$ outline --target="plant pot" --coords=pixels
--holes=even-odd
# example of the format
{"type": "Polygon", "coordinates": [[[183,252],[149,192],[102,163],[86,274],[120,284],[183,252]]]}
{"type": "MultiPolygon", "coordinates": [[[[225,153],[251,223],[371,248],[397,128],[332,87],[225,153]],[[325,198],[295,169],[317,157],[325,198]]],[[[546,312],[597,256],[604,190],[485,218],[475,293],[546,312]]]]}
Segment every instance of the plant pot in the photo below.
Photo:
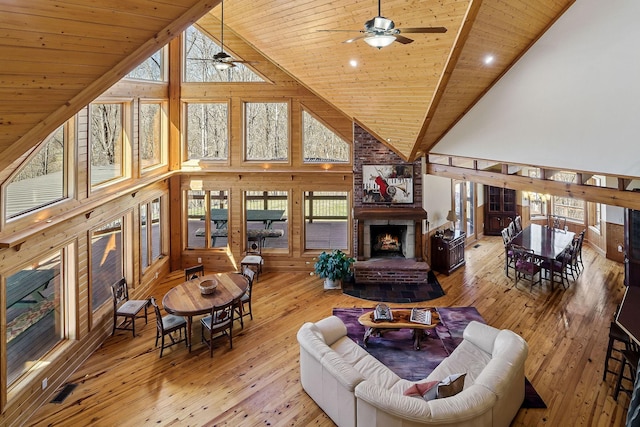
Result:
{"type": "Polygon", "coordinates": [[[333,280],[326,278],[324,280],[324,289],[326,290],[341,289],[341,280],[337,279],[333,280]]]}

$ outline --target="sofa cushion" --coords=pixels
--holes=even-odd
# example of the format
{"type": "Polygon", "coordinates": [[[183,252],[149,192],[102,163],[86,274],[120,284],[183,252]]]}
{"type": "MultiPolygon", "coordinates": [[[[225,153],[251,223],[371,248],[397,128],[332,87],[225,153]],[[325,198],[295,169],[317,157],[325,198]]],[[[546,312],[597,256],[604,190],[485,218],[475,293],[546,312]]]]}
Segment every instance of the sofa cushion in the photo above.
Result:
{"type": "Polygon", "coordinates": [[[331,345],[331,349],[333,350],[344,359],[345,362],[353,366],[359,361],[368,356],[370,356],[368,352],[358,345],[351,339],[346,336],[337,340],[331,345]]]}
{"type": "Polygon", "coordinates": [[[465,388],[473,384],[478,376],[491,359],[491,355],[487,353],[467,340],[463,340],[461,344],[453,351],[451,355],[446,358],[427,376],[426,380],[430,381],[435,380],[440,380],[450,375],[463,372],[466,373],[465,380],[465,388]]]}
{"type": "Polygon", "coordinates": [[[398,376],[387,367],[371,355],[369,355],[362,359],[355,364],[354,367],[366,379],[387,390],[391,389],[397,382],[401,380],[398,376]]]}
{"type": "Polygon", "coordinates": [[[453,396],[457,394],[463,390],[464,385],[465,373],[456,374],[450,375],[438,383],[437,388],[437,398],[445,398],[453,396]]]}

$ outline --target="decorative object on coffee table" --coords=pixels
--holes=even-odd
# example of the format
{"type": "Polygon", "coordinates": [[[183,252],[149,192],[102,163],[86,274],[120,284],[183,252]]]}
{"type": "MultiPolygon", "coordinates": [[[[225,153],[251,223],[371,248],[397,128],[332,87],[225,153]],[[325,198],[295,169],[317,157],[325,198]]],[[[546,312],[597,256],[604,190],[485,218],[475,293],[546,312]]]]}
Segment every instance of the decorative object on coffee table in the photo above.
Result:
{"type": "Polygon", "coordinates": [[[341,281],[351,273],[351,269],[355,259],[349,256],[340,250],[335,249],[329,253],[324,251],[318,256],[314,265],[314,272],[321,278],[325,279],[324,284],[324,289],[341,289],[341,281]]]}

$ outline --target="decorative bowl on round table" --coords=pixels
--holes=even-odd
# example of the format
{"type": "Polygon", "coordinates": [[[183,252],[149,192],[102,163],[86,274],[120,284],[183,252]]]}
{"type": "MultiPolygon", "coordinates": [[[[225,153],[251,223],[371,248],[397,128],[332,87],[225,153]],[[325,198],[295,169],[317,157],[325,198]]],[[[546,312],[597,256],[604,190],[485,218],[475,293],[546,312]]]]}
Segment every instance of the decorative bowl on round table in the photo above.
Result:
{"type": "Polygon", "coordinates": [[[218,281],[214,279],[210,279],[208,280],[204,280],[198,284],[201,292],[201,294],[205,295],[212,294],[215,290],[218,285],[218,281]]]}

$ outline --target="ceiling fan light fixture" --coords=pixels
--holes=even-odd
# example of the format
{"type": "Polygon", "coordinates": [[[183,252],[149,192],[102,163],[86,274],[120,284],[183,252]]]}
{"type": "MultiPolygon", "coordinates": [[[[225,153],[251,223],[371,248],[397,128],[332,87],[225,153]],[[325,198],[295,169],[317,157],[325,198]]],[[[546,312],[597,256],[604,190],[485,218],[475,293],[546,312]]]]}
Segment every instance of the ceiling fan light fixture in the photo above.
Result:
{"type": "Polygon", "coordinates": [[[389,35],[379,34],[374,36],[365,37],[364,40],[367,44],[373,47],[380,49],[388,46],[393,43],[397,38],[393,35],[389,35]]]}
{"type": "Polygon", "coordinates": [[[232,63],[224,62],[217,62],[215,63],[214,64],[214,68],[215,68],[219,71],[223,71],[227,70],[233,66],[233,64],[232,63]]]}

